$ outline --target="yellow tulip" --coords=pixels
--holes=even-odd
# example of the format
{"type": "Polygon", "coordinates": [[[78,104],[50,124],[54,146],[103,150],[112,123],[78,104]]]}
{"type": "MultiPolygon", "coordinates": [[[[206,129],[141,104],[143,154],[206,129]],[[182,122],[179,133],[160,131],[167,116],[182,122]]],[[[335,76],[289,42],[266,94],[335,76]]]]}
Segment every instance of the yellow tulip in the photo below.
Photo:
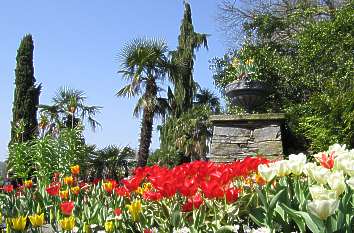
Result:
{"type": "Polygon", "coordinates": [[[80,191],[80,187],[78,186],[74,186],[76,187],[71,187],[71,189],[70,189],[72,194],[77,195],[78,195],[80,191]]]}
{"type": "Polygon", "coordinates": [[[150,190],[152,188],[152,184],[150,183],[145,183],[141,186],[143,187],[138,187],[137,191],[136,189],[136,193],[137,193],[141,195],[142,195],[146,192],[150,190]]]}
{"type": "Polygon", "coordinates": [[[42,215],[35,214],[31,216],[29,216],[30,221],[32,225],[34,228],[42,226],[44,223],[44,213],[40,214],[42,215]]]}
{"type": "Polygon", "coordinates": [[[114,225],[113,221],[106,221],[104,225],[105,231],[109,233],[113,232],[114,230],[114,225]]]}
{"type": "Polygon", "coordinates": [[[133,221],[136,221],[138,218],[142,208],[141,205],[141,204],[140,200],[135,200],[137,201],[133,201],[130,205],[127,205],[129,211],[132,217],[133,221]]]}
{"type": "Polygon", "coordinates": [[[27,216],[20,216],[16,218],[13,218],[11,219],[12,227],[14,230],[19,231],[24,231],[24,230],[26,226],[27,216]]]}
{"type": "Polygon", "coordinates": [[[72,216],[68,217],[66,217],[61,220],[60,221],[60,225],[62,229],[63,230],[70,231],[74,228],[75,224],[75,218],[72,216]]]}
{"type": "Polygon", "coordinates": [[[59,194],[60,197],[65,200],[68,199],[69,195],[69,191],[67,190],[62,190],[64,191],[60,191],[59,194]]]}

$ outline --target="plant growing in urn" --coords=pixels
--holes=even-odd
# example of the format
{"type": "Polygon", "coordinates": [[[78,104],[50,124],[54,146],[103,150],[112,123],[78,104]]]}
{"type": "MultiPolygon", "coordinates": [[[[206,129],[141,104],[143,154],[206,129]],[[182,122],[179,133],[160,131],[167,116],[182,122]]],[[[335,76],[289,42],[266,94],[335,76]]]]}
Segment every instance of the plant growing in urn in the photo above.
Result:
{"type": "Polygon", "coordinates": [[[264,103],[266,93],[266,89],[261,81],[258,80],[257,71],[257,67],[254,63],[253,59],[249,58],[244,59],[242,55],[236,55],[233,59],[228,70],[225,75],[234,77],[234,81],[225,87],[225,93],[231,100],[234,105],[241,107],[248,113],[252,113],[255,109],[257,107],[264,103]]]}

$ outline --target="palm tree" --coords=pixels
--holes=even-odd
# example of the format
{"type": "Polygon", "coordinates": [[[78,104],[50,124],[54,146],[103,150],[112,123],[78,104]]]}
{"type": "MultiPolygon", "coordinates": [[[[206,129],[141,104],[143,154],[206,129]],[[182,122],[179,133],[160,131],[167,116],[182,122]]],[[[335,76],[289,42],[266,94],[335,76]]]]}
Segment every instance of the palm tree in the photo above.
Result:
{"type": "Polygon", "coordinates": [[[41,105],[39,106],[42,117],[40,123],[40,127],[44,128],[48,125],[51,132],[54,128],[58,129],[64,127],[71,128],[75,128],[81,120],[82,121],[87,120],[93,131],[101,124],[93,118],[98,113],[99,113],[102,107],[98,106],[89,106],[85,104],[87,98],[84,92],[79,90],[73,89],[66,87],[61,87],[58,91],[53,99],[52,98],[53,105],[41,105]]]}
{"type": "Polygon", "coordinates": [[[112,178],[118,180],[129,175],[129,171],[135,163],[135,151],[128,146],[123,147],[119,147],[111,145],[99,150],[94,150],[88,158],[87,163],[90,169],[91,173],[91,177],[106,178],[112,178]]]}
{"type": "Polygon", "coordinates": [[[165,41],[153,39],[135,39],[124,47],[120,55],[122,60],[120,73],[125,80],[129,81],[129,83],[116,93],[118,97],[129,97],[140,96],[134,110],[134,115],[137,116],[142,112],[140,139],[137,166],[142,167],[146,165],[149,154],[149,150],[151,142],[153,122],[154,118],[159,115],[163,117],[166,113],[166,107],[168,104],[166,99],[158,97],[159,92],[163,89],[159,87],[159,81],[163,81],[170,72],[171,67],[172,67],[166,54],[168,53],[168,48],[165,41]]]}
{"type": "Polygon", "coordinates": [[[208,106],[210,109],[212,113],[216,114],[220,113],[220,109],[221,110],[219,98],[211,91],[207,89],[200,89],[198,93],[195,96],[195,100],[197,100],[193,103],[198,106],[203,105],[208,106]]]}

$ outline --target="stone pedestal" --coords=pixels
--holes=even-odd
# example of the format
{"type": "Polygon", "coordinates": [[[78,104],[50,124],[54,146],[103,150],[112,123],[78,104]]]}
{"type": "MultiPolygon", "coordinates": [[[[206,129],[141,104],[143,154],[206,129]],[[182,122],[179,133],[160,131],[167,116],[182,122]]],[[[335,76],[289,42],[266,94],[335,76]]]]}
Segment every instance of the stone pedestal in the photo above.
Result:
{"type": "Polygon", "coordinates": [[[282,129],[285,119],[285,114],[279,113],[268,113],[266,114],[255,114],[233,115],[217,115],[211,116],[211,121],[213,124],[213,134],[210,153],[207,157],[212,161],[217,162],[230,162],[250,155],[261,154],[271,158],[279,157],[283,155],[282,134],[282,129]]]}

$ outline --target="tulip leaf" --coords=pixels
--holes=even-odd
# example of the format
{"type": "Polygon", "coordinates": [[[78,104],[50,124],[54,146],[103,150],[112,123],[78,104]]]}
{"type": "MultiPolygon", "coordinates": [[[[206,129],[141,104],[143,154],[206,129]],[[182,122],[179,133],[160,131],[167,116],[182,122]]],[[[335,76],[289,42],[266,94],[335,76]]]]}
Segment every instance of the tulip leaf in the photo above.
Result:
{"type": "Polygon", "coordinates": [[[278,204],[275,208],[275,210],[284,221],[286,221],[286,217],[284,209],[282,209],[278,204]]]}
{"type": "Polygon", "coordinates": [[[172,227],[173,226],[177,228],[179,226],[181,219],[181,215],[180,211],[173,211],[171,218],[172,227]]]}
{"type": "Polygon", "coordinates": [[[265,218],[265,211],[261,208],[257,208],[253,209],[249,215],[254,222],[259,226],[265,226],[264,222],[265,218]]]}
{"type": "Polygon", "coordinates": [[[267,208],[268,210],[268,203],[266,199],[266,197],[262,192],[262,191],[256,188],[257,189],[255,189],[262,203],[266,210],[267,208]]]}
{"type": "MultiPolygon", "coordinates": [[[[281,204],[283,205],[277,205],[281,207],[279,209],[281,209],[285,211],[289,216],[296,224],[301,232],[306,232],[306,226],[304,221],[301,217],[293,212],[294,210],[291,209],[286,206],[287,205],[281,204]]],[[[277,209],[276,207],[276,211],[279,213],[278,207],[277,209]]]]}
{"type": "Polygon", "coordinates": [[[269,206],[269,210],[270,212],[274,210],[275,206],[279,199],[281,195],[285,190],[284,189],[282,190],[275,195],[272,199],[269,206]]]}
{"type": "MultiPolygon", "coordinates": [[[[292,209],[283,204],[281,204],[281,207],[290,215],[297,215],[301,217],[305,222],[306,226],[314,233],[319,233],[324,232],[324,228],[325,228],[322,221],[318,221],[314,218],[310,216],[307,212],[299,211],[292,209]]],[[[295,219],[294,221],[296,222],[295,219]]]]}

